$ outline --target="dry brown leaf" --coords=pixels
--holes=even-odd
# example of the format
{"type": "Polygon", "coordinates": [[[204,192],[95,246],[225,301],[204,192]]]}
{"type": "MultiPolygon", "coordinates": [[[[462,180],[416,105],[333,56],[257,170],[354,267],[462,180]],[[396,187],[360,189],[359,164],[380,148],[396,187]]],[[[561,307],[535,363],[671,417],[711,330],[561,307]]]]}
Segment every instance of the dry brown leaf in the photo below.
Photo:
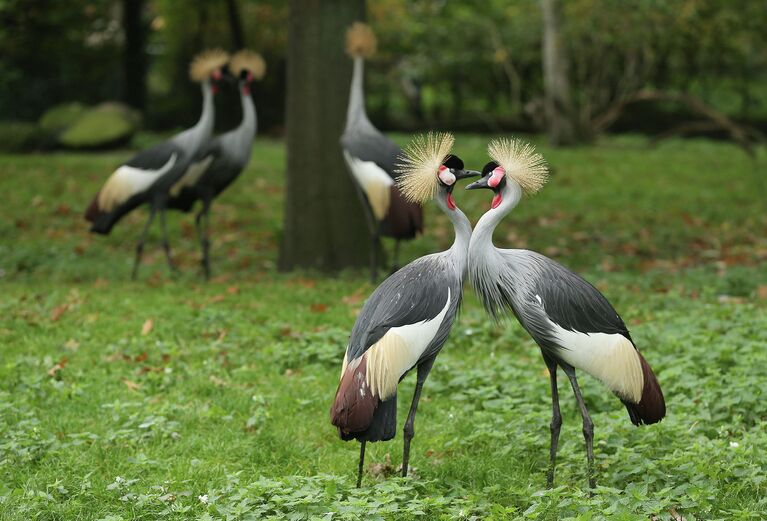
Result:
{"type": "Polygon", "coordinates": [[[148,335],[151,332],[153,328],[153,320],[151,319],[147,319],[144,323],[141,330],[141,335],[144,336],[148,335]]]}
{"type": "Polygon", "coordinates": [[[763,300],[767,300],[767,285],[762,285],[757,288],[757,295],[759,299],[763,300]]]}
{"type": "Polygon", "coordinates": [[[69,308],[69,304],[63,304],[55,307],[52,311],[50,317],[51,321],[55,322],[59,320],[62,316],[69,308]]]}
{"type": "Polygon", "coordinates": [[[310,305],[310,310],[315,313],[322,313],[326,312],[328,308],[327,305],[320,303],[315,303],[310,305]]]}
{"type": "Polygon", "coordinates": [[[239,290],[238,286],[230,286],[225,290],[230,294],[236,294],[240,291],[239,290]]]}
{"type": "Polygon", "coordinates": [[[50,369],[48,370],[47,374],[51,377],[56,377],[60,371],[64,369],[68,362],[68,357],[64,357],[50,369]]]}
{"type": "Polygon", "coordinates": [[[124,379],[123,382],[128,388],[129,390],[134,391],[138,391],[141,387],[141,385],[137,383],[127,379],[124,379]]]}
{"type": "Polygon", "coordinates": [[[135,362],[140,363],[146,361],[148,358],[148,354],[145,352],[140,353],[142,354],[137,355],[134,359],[135,362]]]}

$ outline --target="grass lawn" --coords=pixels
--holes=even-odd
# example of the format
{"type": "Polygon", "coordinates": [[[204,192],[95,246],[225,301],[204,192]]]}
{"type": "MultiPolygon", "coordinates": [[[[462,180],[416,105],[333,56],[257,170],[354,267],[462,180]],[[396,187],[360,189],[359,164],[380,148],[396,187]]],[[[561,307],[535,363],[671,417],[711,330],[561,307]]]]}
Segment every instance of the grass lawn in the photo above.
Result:
{"type": "MultiPolygon", "coordinates": [[[[341,442],[327,419],[347,338],[364,298],[373,290],[364,271],[346,272],[332,278],[315,273],[279,274],[275,269],[281,226],[283,143],[259,138],[250,168],[213,207],[213,282],[201,282],[192,218],[174,213],[169,220],[180,276],[169,278],[156,229],[137,283],[129,282],[134,243],[147,211],[133,213],[107,237],[90,236],[80,214],[105,178],[130,152],[0,157],[0,343],[0,520],[257,519],[611,519],[764,519],[767,505],[767,157],[751,160],[733,146],[705,141],[670,141],[650,150],[641,138],[616,136],[589,147],[555,150],[536,140],[555,171],[548,186],[513,212],[496,233],[496,244],[537,249],[580,271],[611,299],[658,376],[667,399],[668,417],[656,426],[633,428],[622,405],[596,381],[583,374],[580,382],[594,419],[598,489],[588,494],[580,415],[564,378],[560,375],[563,418],[556,489],[546,490],[550,410],[548,381],[538,349],[516,322],[500,327],[491,324],[468,288],[462,314],[424,389],[411,456],[412,478],[394,477],[401,458],[401,433],[393,441],[369,445],[363,489],[354,489],[358,444],[341,442]]],[[[403,259],[446,248],[453,237],[447,219],[428,207],[426,236],[403,248],[403,259]]],[[[458,135],[456,152],[474,169],[484,165],[486,137],[458,135]]],[[[456,191],[456,199],[474,222],[489,205],[489,193],[456,191]]],[[[412,375],[400,385],[400,425],[404,420],[415,383],[412,375]]]]}

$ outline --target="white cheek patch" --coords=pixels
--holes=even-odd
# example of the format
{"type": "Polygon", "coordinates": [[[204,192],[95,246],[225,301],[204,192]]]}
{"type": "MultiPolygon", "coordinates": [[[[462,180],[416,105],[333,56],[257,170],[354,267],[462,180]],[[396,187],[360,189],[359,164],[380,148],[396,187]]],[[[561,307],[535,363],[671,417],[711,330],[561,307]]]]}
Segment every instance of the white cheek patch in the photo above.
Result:
{"type": "Polygon", "coordinates": [[[505,171],[500,167],[494,169],[487,183],[491,188],[496,188],[505,175],[505,171]]]}
{"type": "Polygon", "coordinates": [[[445,184],[449,186],[454,184],[456,180],[455,176],[449,169],[445,168],[439,170],[438,175],[439,179],[445,184]]]}

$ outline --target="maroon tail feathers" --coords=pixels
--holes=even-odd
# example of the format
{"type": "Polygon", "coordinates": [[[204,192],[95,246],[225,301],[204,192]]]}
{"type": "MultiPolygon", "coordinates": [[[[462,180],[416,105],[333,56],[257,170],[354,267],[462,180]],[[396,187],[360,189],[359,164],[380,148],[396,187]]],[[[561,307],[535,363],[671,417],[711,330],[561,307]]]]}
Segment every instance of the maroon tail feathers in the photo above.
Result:
{"type": "Polygon", "coordinates": [[[635,404],[623,400],[633,425],[649,424],[653,424],[660,421],[665,417],[666,409],[664,397],[657,379],[649,365],[641,354],[637,351],[641,363],[644,380],[644,385],[640,402],[635,404]]]}
{"type": "Polygon", "coordinates": [[[89,205],[84,215],[85,219],[93,224],[102,214],[98,204],[99,191],[93,199],[89,205]]]}
{"type": "Polygon", "coordinates": [[[374,396],[367,384],[366,378],[367,366],[367,357],[363,356],[350,362],[341,378],[330,413],[331,423],[336,426],[342,439],[349,440],[364,432],[371,426],[377,406],[380,402],[377,396],[374,396]]]}

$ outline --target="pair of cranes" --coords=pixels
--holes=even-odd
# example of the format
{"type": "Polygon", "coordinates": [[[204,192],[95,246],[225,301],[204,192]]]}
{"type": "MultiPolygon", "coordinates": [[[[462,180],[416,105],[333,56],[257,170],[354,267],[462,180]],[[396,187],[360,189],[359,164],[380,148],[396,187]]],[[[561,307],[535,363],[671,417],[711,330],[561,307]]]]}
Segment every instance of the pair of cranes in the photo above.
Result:
{"type": "Polygon", "coordinates": [[[357,485],[361,483],[366,442],[392,439],[396,431],[397,385],[414,368],[417,373],[415,392],[404,427],[402,474],[407,475],[415,417],[423,386],[437,355],[446,341],[460,305],[463,281],[467,276],[490,316],[497,321],[510,312],[539,345],[550,376],[552,407],[550,461],[547,482],[552,487],[561,423],[556,372],[560,367],[569,379],[582,416],[589,486],[595,487],[593,452],[593,425],[574,371],[581,370],[599,379],[623,402],[634,425],[658,423],[665,415],[665,400],[654,373],[636,347],[626,326],[607,299],[592,284],[553,260],[533,251],[495,248],[492,241],[493,230],[520,201],[523,195],[536,193],[547,180],[547,165],[531,145],[515,140],[503,139],[492,141],[487,149],[492,160],[479,172],[464,169],[462,161],[450,153],[454,140],[448,133],[416,138],[404,155],[397,184],[407,199],[421,204],[433,199],[454,225],[455,239],[450,249],[415,260],[386,279],[367,300],[351,332],[334,401],[329,414],[342,439],[361,441],[357,485]],[[492,190],[491,207],[472,230],[470,222],[456,204],[452,193],[458,180],[480,174],[481,178],[465,188],[492,190]]]}
{"type": "Polygon", "coordinates": [[[206,278],[210,277],[209,213],[213,200],[238,177],[249,161],[257,126],[256,112],[251,93],[253,82],[262,79],[265,73],[265,62],[259,54],[244,49],[231,56],[220,50],[208,50],[195,57],[190,66],[190,79],[201,84],[203,99],[202,115],[194,126],[151,148],[140,152],[114,171],[86,209],[85,218],[92,223],[91,232],[108,235],[116,223],[132,210],[144,204],[149,204],[150,214],[137,243],[132,278],[136,278],[147,234],[156,214],[160,216],[163,246],[169,267],[174,270],[167,230],[165,214],[167,209],[176,209],[186,213],[190,212],[198,200],[202,205],[194,220],[202,252],[202,266],[206,278]],[[237,81],[242,109],[241,123],[235,128],[213,138],[215,111],[214,98],[224,80],[237,81]]]}

